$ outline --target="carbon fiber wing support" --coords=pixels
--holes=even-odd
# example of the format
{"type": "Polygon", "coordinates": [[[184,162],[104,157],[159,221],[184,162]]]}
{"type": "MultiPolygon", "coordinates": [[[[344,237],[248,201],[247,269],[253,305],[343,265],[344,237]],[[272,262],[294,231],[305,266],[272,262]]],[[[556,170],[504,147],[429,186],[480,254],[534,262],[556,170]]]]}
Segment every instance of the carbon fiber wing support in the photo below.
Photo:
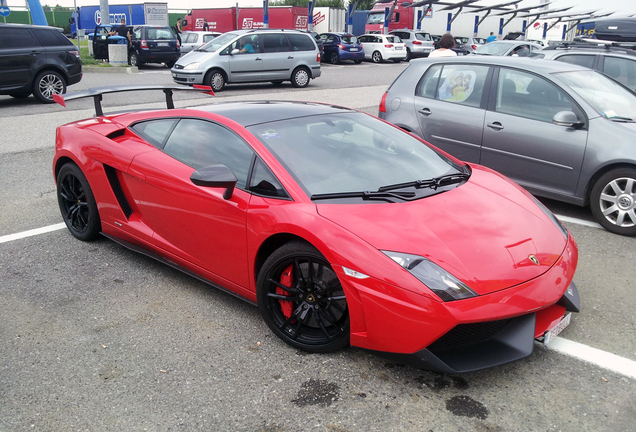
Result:
{"type": "Polygon", "coordinates": [[[166,105],[167,109],[174,109],[173,94],[174,91],[191,91],[208,94],[214,96],[214,93],[211,87],[202,85],[186,86],[147,85],[122,85],[120,86],[97,87],[86,90],[63,95],[55,94],[53,98],[55,102],[65,107],[67,101],[91,97],[93,98],[95,109],[95,116],[102,116],[104,115],[101,103],[102,99],[102,95],[106,94],[115,93],[136,91],[159,90],[164,92],[166,99],[166,105]]]}

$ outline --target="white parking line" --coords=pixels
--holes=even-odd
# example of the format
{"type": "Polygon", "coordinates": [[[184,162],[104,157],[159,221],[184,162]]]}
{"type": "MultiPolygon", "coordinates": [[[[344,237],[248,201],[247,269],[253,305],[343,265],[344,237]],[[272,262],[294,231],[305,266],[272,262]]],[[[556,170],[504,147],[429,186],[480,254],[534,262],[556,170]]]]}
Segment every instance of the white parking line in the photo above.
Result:
{"type": "Polygon", "coordinates": [[[0,243],[3,243],[24,238],[41,234],[63,229],[67,227],[65,223],[59,223],[57,224],[51,225],[44,227],[31,230],[25,231],[19,233],[0,236],[0,243]]]}
{"type": "MultiPolygon", "coordinates": [[[[571,356],[623,375],[636,380],[636,361],[631,360],[579,343],[564,339],[560,337],[556,337],[547,346],[547,348],[566,355],[571,356]]],[[[65,222],[10,235],[0,236],[0,243],[3,243],[28,237],[63,229],[66,228],[65,222]]],[[[597,224],[577,219],[563,216],[557,216],[560,220],[592,227],[602,227],[597,224]]]]}
{"type": "Polygon", "coordinates": [[[547,348],[563,354],[571,356],[634,379],[636,379],[636,362],[583,344],[568,340],[560,337],[557,337],[547,344],[547,348]]]}
{"type": "Polygon", "coordinates": [[[590,227],[604,229],[601,225],[597,223],[584,220],[570,217],[561,215],[555,214],[556,217],[563,222],[566,222],[581,225],[590,227]]]}

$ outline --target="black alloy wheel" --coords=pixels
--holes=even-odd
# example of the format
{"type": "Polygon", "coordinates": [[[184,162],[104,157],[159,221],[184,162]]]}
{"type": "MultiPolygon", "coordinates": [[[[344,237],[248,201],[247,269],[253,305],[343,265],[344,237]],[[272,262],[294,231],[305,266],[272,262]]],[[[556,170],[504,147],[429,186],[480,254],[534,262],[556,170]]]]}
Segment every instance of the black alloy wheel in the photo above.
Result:
{"type": "Polygon", "coordinates": [[[78,166],[72,163],[67,163],[60,170],[57,177],[57,191],[59,207],[63,218],[70,232],[77,238],[84,241],[92,240],[98,237],[101,230],[101,224],[98,211],[94,197],[91,189],[86,178],[78,166]]]}
{"type": "Polygon", "coordinates": [[[329,58],[331,64],[337,64],[340,62],[338,53],[334,51],[335,52],[332,52],[329,58]]]}
{"type": "Polygon", "coordinates": [[[272,331],[285,342],[293,347],[309,352],[320,353],[335,351],[348,345],[350,340],[349,323],[349,314],[344,291],[336,274],[323,256],[313,247],[305,242],[293,241],[276,250],[265,262],[259,274],[257,284],[257,295],[260,311],[265,321],[272,331]]]}

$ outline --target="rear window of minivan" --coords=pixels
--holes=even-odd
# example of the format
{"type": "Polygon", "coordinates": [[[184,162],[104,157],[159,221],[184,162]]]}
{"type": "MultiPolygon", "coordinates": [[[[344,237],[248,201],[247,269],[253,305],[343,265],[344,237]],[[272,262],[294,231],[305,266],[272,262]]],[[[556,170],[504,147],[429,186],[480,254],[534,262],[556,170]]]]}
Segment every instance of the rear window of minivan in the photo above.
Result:
{"type": "Polygon", "coordinates": [[[316,49],[316,47],[310,36],[301,34],[287,34],[286,36],[291,44],[294,51],[312,51],[316,49]]]}

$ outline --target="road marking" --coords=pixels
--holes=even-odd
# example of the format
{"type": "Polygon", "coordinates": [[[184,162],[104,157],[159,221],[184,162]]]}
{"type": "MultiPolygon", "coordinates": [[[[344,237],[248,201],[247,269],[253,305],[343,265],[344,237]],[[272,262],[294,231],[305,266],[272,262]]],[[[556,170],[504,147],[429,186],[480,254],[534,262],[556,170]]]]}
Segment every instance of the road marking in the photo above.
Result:
{"type": "Polygon", "coordinates": [[[570,217],[561,215],[557,215],[555,214],[556,217],[563,222],[566,222],[581,225],[590,227],[603,229],[603,227],[599,224],[595,222],[592,222],[580,219],[570,217]]]}
{"type": "Polygon", "coordinates": [[[24,238],[54,231],[60,230],[66,228],[66,223],[59,223],[57,224],[51,225],[44,227],[21,232],[19,233],[0,236],[0,243],[3,243],[24,238]]]}
{"type": "Polygon", "coordinates": [[[595,365],[604,368],[631,378],[636,379],[636,361],[631,360],[580,343],[557,337],[547,345],[547,348],[563,354],[571,356],[595,365]]]}

